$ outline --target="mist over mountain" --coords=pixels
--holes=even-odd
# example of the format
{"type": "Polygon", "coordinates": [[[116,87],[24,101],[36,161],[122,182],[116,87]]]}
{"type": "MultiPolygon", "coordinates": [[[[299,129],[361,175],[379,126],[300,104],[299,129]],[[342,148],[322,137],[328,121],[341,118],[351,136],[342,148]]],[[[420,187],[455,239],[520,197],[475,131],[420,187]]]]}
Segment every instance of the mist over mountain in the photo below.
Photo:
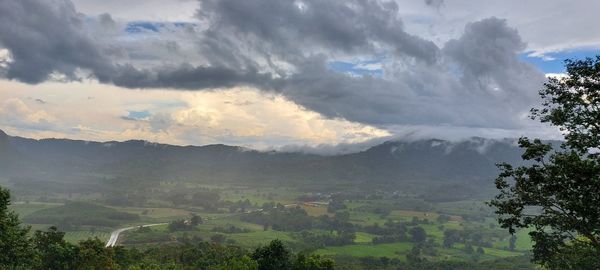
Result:
{"type": "Polygon", "coordinates": [[[63,139],[46,139],[38,140],[9,136],[2,132],[0,136],[0,161],[11,166],[3,166],[0,175],[5,181],[17,186],[26,182],[50,182],[56,185],[96,185],[108,179],[131,179],[122,181],[151,182],[170,181],[195,181],[202,183],[261,184],[270,185],[281,184],[310,187],[313,183],[332,188],[341,185],[368,186],[374,188],[382,186],[425,192],[432,189],[453,187],[474,195],[493,189],[493,180],[498,173],[495,164],[499,162],[521,163],[521,152],[513,139],[495,140],[476,137],[459,142],[453,142],[435,139],[412,141],[390,141],[371,147],[364,151],[348,154],[326,156],[296,152],[258,151],[236,146],[221,145],[191,146],[176,146],[136,140],[121,142],[94,142],[63,139]]]}

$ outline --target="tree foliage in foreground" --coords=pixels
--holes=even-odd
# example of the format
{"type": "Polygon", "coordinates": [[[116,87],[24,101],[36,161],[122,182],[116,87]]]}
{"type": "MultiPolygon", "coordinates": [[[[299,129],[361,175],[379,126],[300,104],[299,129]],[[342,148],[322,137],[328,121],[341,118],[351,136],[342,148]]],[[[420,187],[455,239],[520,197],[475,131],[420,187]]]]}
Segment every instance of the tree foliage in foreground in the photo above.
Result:
{"type": "Polygon", "coordinates": [[[9,191],[0,187],[0,268],[17,268],[21,265],[27,265],[31,263],[30,255],[33,251],[32,247],[27,235],[29,231],[29,227],[22,227],[18,216],[13,212],[8,210],[8,206],[10,205],[10,196],[9,191]]]}
{"type": "Polygon", "coordinates": [[[245,270],[260,270],[267,269],[290,270],[333,270],[334,264],[332,260],[323,258],[317,255],[306,256],[302,254],[294,254],[279,240],[272,241],[269,245],[256,249],[253,253],[249,253],[237,247],[223,246],[217,244],[204,242],[196,244],[172,245],[155,246],[142,251],[120,247],[108,248],[98,239],[91,239],[72,244],[65,241],[63,232],[58,231],[56,227],[51,227],[46,231],[36,231],[30,238],[29,234],[30,228],[22,225],[17,215],[8,209],[10,202],[10,196],[9,191],[0,187],[0,269],[51,269],[55,270],[66,269],[109,270],[116,269],[167,269],[176,270],[180,269],[245,270]]]}
{"type": "Polygon", "coordinates": [[[521,138],[518,143],[524,150],[523,159],[529,161],[529,165],[515,168],[507,163],[499,165],[501,172],[496,181],[496,185],[500,192],[490,204],[496,207],[500,224],[512,234],[519,228],[532,228],[530,235],[535,243],[533,247],[533,260],[552,269],[600,269],[600,198],[600,56],[577,61],[566,60],[567,77],[562,79],[551,78],[540,92],[543,107],[532,109],[532,118],[559,128],[563,132],[565,140],[560,149],[556,149],[538,139],[532,140],[521,138]]]}

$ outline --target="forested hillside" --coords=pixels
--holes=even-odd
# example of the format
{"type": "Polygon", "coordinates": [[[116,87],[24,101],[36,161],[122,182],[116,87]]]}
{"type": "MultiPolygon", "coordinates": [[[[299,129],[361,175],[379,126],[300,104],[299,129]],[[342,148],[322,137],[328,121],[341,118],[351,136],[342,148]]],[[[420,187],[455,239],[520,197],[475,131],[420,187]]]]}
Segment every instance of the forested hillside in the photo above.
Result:
{"type": "Polygon", "coordinates": [[[202,183],[269,184],[278,183],[285,180],[286,185],[309,185],[317,182],[321,187],[347,183],[377,187],[395,186],[422,192],[424,182],[434,189],[460,186],[464,196],[477,196],[490,191],[492,186],[479,183],[491,183],[497,172],[495,164],[501,161],[519,163],[521,152],[512,139],[496,140],[477,138],[456,142],[440,140],[392,141],[377,145],[360,152],[342,155],[325,156],[295,152],[262,152],[240,147],[223,145],[191,146],[176,146],[139,141],[113,142],[94,142],[57,139],[36,140],[3,135],[0,139],[0,159],[5,167],[0,174],[6,182],[21,185],[49,182],[56,188],[66,183],[84,186],[96,185],[108,178],[143,178],[145,182],[160,181],[190,181],[202,183]]]}

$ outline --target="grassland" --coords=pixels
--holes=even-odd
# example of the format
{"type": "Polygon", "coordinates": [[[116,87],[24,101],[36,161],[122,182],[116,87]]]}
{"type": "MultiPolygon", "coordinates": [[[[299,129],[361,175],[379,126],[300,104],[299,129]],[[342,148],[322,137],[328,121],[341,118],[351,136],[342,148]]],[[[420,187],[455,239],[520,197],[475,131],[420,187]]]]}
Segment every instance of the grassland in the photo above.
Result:
{"type": "Polygon", "coordinates": [[[107,241],[109,238],[111,233],[108,231],[104,231],[92,230],[94,231],[86,230],[82,230],[78,231],[72,231],[66,232],[65,236],[65,240],[73,243],[77,242],[91,238],[97,238],[103,241],[107,241]]]}
{"type": "MultiPolygon", "coordinates": [[[[381,226],[390,222],[400,222],[423,228],[435,246],[436,256],[429,255],[431,260],[451,260],[455,261],[474,260],[488,260],[521,255],[532,247],[526,229],[517,233],[516,251],[508,251],[509,235],[497,226],[481,201],[465,201],[442,203],[427,203],[411,197],[395,199],[390,197],[346,200],[344,212],[348,212],[350,223],[359,228],[355,233],[354,243],[340,246],[316,246],[306,242],[299,236],[299,232],[267,230],[261,225],[244,221],[240,218],[248,211],[255,211],[265,203],[295,204],[306,211],[307,215],[314,218],[325,215],[333,217],[334,213],[328,212],[327,206],[304,205],[297,199],[305,193],[289,188],[262,187],[258,188],[165,183],[163,187],[167,190],[180,188],[189,189],[204,189],[219,193],[221,200],[233,203],[246,200],[250,202],[250,209],[242,211],[233,211],[226,207],[207,211],[195,205],[184,205],[176,206],[162,200],[152,200],[147,207],[134,206],[118,207],[98,204],[69,202],[65,204],[41,203],[17,203],[10,208],[20,214],[26,222],[33,225],[33,229],[44,229],[51,225],[59,225],[66,220],[87,220],[66,229],[66,240],[74,242],[92,237],[97,237],[103,240],[107,240],[112,229],[134,225],[167,222],[179,219],[188,219],[193,214],[201,216],[204,222],[190,230],[184,231],[171,231],[165,226],[158,226],[145,230],[133,230],[123,233],[120,243],[129,246],[143,247],[152,244],[176,242],[182,239],[200,239],[206,241],[220,241],[225,244],[240,246],[246,248],[254,248],[275,239],[280,239],[296,249],[310,251],[324,256],[385,257],[404,260],[415,244],[406,240],[388,243],[373,244],[373,239],[379,236],[359,229],[377,224],[381,226]],[[445,230],[470,231],[480,231],[490,246],[480,246],[484,253],[475,255],[467,251],[463,243],[457,243],[451,248],[442,248],[445,230]],[[221,228],[234,227],[240,231],[230,232],[221,228]],[[481,215],[482,219],[472,219],[481,215]],[[407,200],[411,204],[403,204],[407,200]],[[439,219],[444,214],[444,220],[439,219]]],[[[310,232],[319,233],[328,233],[319,230],[310,232]]]]}
{"type": "Polygon", "coordinates": [[[17,202],[9,206],[10,210],[15,211],[19,216],[23,217],[27,215],[31,214],[37,211],[45,209],[64,205],[61,203],[57,203],[35,202],[17,202]]]}
{"type": "Polygon", "coordinates": [[[80,202],[69,202],[61,206],[49,207],[33,212],[24,216],[23,220],[28,223],[41,224],[58,224],[62,226],[69,227],[74,225],[79,226],[87,225],[91,226],[114,227],[139,220],[139,216],[132,214],[123,212],[107,207],[90,203],[80,202]]]}

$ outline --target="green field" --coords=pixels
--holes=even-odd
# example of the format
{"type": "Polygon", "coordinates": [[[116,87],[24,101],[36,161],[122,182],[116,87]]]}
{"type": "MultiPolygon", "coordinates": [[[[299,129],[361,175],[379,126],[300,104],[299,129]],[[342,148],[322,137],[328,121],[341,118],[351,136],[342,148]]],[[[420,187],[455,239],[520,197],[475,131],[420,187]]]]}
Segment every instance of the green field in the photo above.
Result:
{"type": "Polygon", "coordinates": [[[357,233],[356,234],[356,238],[354,242],[358,244],[361,243],[371,243],[373,238],[375,237],[375,235],[363,232],[359,232],[357,233]]]}
{"type": "MultiPolygon", "coordinates": [[[[531,250],[533,244],[531,239],[529,235],[527,234],[532,230],[530,229],[522,229],[517,231],[516,235],[517,239],[515,245],[515,250],[524,251],[531,250]]],[[[506,238],[499,242],[495,243],[495,247],[502,248],[507,248],[509,245],[509,238],[511,237],[506,237],[506,238]]]]}
{"type": "Polygon", "coordinates": [[[110,232],[106,231],[70,231],[65,233],[65,240],[73,243],[91,238],[97,238],[103,241],[107,241],[108,240],[110,236],[110,232]]]}
{"type": "Polygon", "coordinates": [[[372,256],[375,257],[403,258],[406,253],[412,248],[412,243],[391,243],[389,244],[378,244],[380,245],[364,244],[351,245],[336,247],[328,247],[316,250],[314,253],[327,256],[340,255],[346,255],[360,257],[372,256]]]}
{"type": "Polygon", "coordinates": [[[69,202],[64,205],[49,207],[29,213],[23,217],[24,222],[35,224],[53,224],[65,227],[80,226],[86,225],[90,226],[109,227],[116,227],[125,224],[134,222],[140,220],[138,215],[123,212],[110,208],[95,204],[83,202],[69,202]]]}
{"type": "MultiPolygon", "coordinates": [[[[404,261],[415,245],[411,240],[408,231],[416,226],[423,229],[430,244],[429,252],[421,255],[435,261],[449,260],[453,261],[490,260],[521,255],[532,247],[526,229],[517,232],[516,252],[508,251],[509,234],[495,225],[495,221],[481,201],[465,201],[441,203],[432,203],[409,197],[394,198],[382,196],[357,200],[344,200],[345,207],[338,212],[347,214],[349,224],[353,227],[354,238],[350,243],[326,245],[304,240],[303,234],[338,236],[339,232],[316,228],[292,231],[279,230],[244,220],[248,211],[256,211],[266,203],[286,205],[290,208],[300,207],[308,218],[318,225],[323,216],[331,220],[337,216],[324,205],[308,205],[296,200],[305,193],[289,188],[259,188],[165,183],[160,186],[171,193],[179,189],[208,191],[218,193],[223,206],[211,209],[190,203],[174,206],[164,199],[154,198],[148,201],[148,206],[110,206],[100,203],[68,202],[64,204],[48,203],[17,203],[10,208],[20,214],[33,229],[44,229],[53,224],[64,225],[65,220],[76,220],[66,228],[66,240],[72,242],[96,237],[106,242],[113,229],[132,225],[158,223],[189,219],[193,214],[202,217],[203,223],[184,231],[172,231],[165,225],[142,230],[135,229],[122,233],[120,243],[127,246],[144,247],[155,244],[176,243],[182,241],[219,241],[224,244],[253,249],[278,238],[294,249],[304,250],[325,256],[380,257],[394,258],[404,261]],[[450,248],[443,248],[445,233],[449,229],[470,235],[476,233],[481,244],[473,242],[473,250],[484,250],[482,255],[466,251],[464,243],[476,240],[463,240],[450,248]],[[388,228],[389,224],[404,224],[407,236],[388,242],[375,242],[389,234],[366,231],[368,227],[388,228]],[[230,208],[242,202],[247,208],[242,210],[230,208]],[[439,218],[444,213],[444,219],[439,218]]],[[[327,201],[327,198],[316,198],[320,201],[327,201]]]]}
{"type": "Polygon", "coordinates": [[[64,204],[59,203],[55,203],[35,202],[17,202],[12,204],[9,208],[17,213],[21,217],[23,217],[30,214],[43,209],[50,208],[63,205],[64,204]]]}

